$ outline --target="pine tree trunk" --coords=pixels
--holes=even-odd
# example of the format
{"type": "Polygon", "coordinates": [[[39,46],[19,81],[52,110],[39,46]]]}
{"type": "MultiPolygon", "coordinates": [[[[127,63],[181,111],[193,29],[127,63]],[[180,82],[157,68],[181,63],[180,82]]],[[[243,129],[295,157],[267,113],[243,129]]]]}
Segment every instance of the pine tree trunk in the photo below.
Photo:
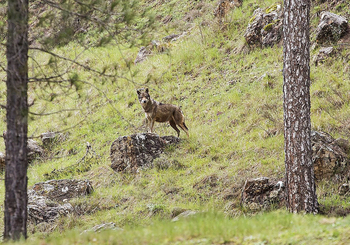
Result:
{"type": "Polygon", "coordinates": [[[311,136],[310,103],[310,66],[309,68],[310,55],[309,26],[310,0],[284,0],[284,21],[283,25],[284,41],[283,47],[284,65],[283,75],[284,75],[283,91],[284,95],[284,127],[285,149],[285,155],[287,207],[289,211],[295,213],[300,212],[313,213],[317,213],[318,207],[314,177],[314,171],[312,161],[311,136]]]}
{"type": "Polygon", "coordinates": [[[4,240],[17,240],[28,235],[26,226],[27,222],[27,141],[28,119],[27,91],[28,85],[28,68],[27,64],[28,58],[28,0],[8,0],[8,23],[7,46],[7,79],[6,83],[7,87],[7,117],[6,148],[5,196],[4,240]]]}

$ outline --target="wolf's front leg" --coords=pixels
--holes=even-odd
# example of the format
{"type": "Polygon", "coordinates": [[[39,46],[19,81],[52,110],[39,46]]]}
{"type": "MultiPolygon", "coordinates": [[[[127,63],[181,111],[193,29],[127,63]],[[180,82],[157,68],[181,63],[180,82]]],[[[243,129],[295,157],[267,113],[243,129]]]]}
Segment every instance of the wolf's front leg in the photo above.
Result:
{"type": "Polygon", "coordinates": [[[150,129],[149,133],[153,133],[153,129],[155,121],[151,119],[149,119],[150,123],[149,128],[150,129]]]}
{"type": "Polygon", "coordinates": [[[145,115],[146,121],[146,126],[147,132],[150,132],[150,118],[146,115],[148,114],[145,115]]]}

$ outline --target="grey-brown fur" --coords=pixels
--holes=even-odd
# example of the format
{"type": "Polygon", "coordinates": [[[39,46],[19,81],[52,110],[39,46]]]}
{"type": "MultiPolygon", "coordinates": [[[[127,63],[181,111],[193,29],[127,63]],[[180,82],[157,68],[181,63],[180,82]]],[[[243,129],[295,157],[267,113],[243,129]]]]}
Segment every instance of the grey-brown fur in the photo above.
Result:
{"type": "Polygon", "coordinates": [[[153,132],[153,127],[155,122],[169,122],[170,126],[175,129],[179,138],[180,130],[176,127],[179,126],[189,137],[188,129],[185,123],[184,116],[180,108],[174,105],[160,103],[154,100],[150,97],[148,88],[142,88],[137,90],[138,97],[139,101],[145,112],[146,120],[147,120],[147,124],[151,133],[153,132]]]}

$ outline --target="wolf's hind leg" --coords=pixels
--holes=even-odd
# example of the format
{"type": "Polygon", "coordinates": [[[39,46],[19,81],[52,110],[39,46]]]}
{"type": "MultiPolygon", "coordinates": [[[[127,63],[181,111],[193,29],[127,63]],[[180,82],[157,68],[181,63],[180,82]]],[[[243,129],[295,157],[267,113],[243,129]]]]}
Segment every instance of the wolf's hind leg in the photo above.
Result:
{"type": "Polygon", "coordinates": [[[188,129],[184,122],[181,123],[177,125],[187,134],[188,138],[189,136],[188,129]]]}
{"type": "Polygon", "coordinates": [[[173,118],[168,122],[170,123],[171,127],[175,129],[178,135],[178,138],[180,134],[180,130],[176,127],[176,124],[173,118]]]}

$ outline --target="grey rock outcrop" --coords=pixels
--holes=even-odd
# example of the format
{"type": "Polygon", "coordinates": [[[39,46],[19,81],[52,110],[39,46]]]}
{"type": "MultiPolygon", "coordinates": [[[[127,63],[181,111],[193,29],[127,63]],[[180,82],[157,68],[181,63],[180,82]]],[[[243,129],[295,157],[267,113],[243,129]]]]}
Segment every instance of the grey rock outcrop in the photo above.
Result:
{"type": "Polygon", "coordinates": [[[348,153],[350,144],[347,140],[343,139],[335,139],[331,136],[325,132],[311,131],[312,153],[312,157],[314,166],[315,176],[316,181],[324,180],[341,181],[349,177],[349,164],[348,153]]]}
{"type": "Polygon", "coordinates": [[[151,55],[152,53],[152,49],[148,47],[142,46],[140,49],[134,62],[134,64],[137,64],[142,62],[147,59],[147,57],[151,55]]]}
{"type": "Polygon", "coordinates": [[[163,40],[163,41],[168,42],[175,41],[182,35],[180,34],[171,34],[169,35],[164,37],[163,40]]]}
{"type": "Polygon", "coordinates": [[[315,64],[316,67],[318,64],[323,62],[328,58],[334,55],[335,53],[335,51],[333,47],[325,47],[320,49],[318,54],[313,58],[313,61],[315,64]]]}
{"type": "Polygon", "coordinates": [[[51,200],[56,201],[60,201],[69,200],[69,199],[87,195],[93,193],[93,188],[89,180],[85,180],[63,179],[61,180],[50,180],[45,182],[41,182],[36,184],[32,187],[33,194],[40,196],[44,196],[51,200]]]}
{"type": "Polygon", "coordinates": [[[32,162],[34,160],[39,157],[42,157],[44,155],[44,151],[42,147],[34,140],[32,139],[28,139],[27,143],[28,155],[28,162],[32,162]]]}
{"type": "Polygon", "coordinates": [[[347,20],[343,17],[336,14],[329,12],[325,11],[321,13],[321,15],[320,22],[316,30],[316,39],[317,43],[321,44],[329,42],[336,42],[346,34],[349,30],[349,28],[347,20]]]}
{"type": "Polygon", "coordinates": [[[179,143],[180,139],[176,137],[172,136],[165,136],[161,137],[155,134],[147,133],[141,133],[139,134],[135,134],[128,136],[124,136],[120,137],[112,143],[111,148],[110,154],[112,165],[111,163],[111,168],[116,171],[120,171],[137,172],[141,168],[146,168],[151,167],[154,159],[160,156],[160,154],[164,152],[165,147],[170,144],[179,143]]]}
{"type": "Polygon", "coordinates": [[[252,179],[246,181],[242,191],[242,195],[241,200],[242,205],[252,211],[258,211],[262,209],[268,209],[272,207],[280,207],[284,206],[285,192],[284,184],[281,180],[275,183],[269,181],[269,178],[263,177],[262,178],[252,179]]]}
{"type": "Polygon", "coordinates": [[[90,194],[94,190],[89,180],[72,180],[64,179],[62,180],[52,180],[35,184],[32,188],[28,190],[28,219],[35,224],[38,224],[44,222],[51,222],[57,219],[58,217],[66,215],[74,212],[74,208],[68,201],[72,198],[83,196],[90,194]]]}
{"type": "MultiPolygon", "coordinates": [[[[168,49],[168,45],[165,43],[160,42],[156,40],[152,40],[150,44],[146,46],[141,47],[134,62],[135,65],[142,62],[147,59],[148,56],[150,56],[155,52],[161,53],[166,51],[168,49]]],[[[180,37],[177,37],[173,39],[176,39],[180,37]]]]}
{"type": "Polygon", "coordinates": [[[254,11],[253,16],[249,22],[248,26],[244,35],[244,36],[249,46],[256,45],[261,45],[265,47],[269,46],[273,46],[273,45],[278,43],[282,38],[282,18],[283,13],[282,13],[280,5],[274,5],[269,8],[265,10],[259,8],[254,11]]]}
{"type": "Polygon", "coordinates": [[[74,212],[74,207],[69,203],[65,203],[59,204],[61,203],[54,202],[46,197],[42,196],[36,196],[31,189],[28,193],[28,220],[34,224],[38,224],[44,222],[51,222],[55,220],[61,216],[64,216],[70,213],[74,212]]]}
{"type": "Polygon", "coordinates": [[[67,136],[61,133],[50,132],[46,132],[41,134],[41,138],[43,147],[48,148],[54,144],[54,143],[59,142],[65,140],[66,137],[67,136]]]}

